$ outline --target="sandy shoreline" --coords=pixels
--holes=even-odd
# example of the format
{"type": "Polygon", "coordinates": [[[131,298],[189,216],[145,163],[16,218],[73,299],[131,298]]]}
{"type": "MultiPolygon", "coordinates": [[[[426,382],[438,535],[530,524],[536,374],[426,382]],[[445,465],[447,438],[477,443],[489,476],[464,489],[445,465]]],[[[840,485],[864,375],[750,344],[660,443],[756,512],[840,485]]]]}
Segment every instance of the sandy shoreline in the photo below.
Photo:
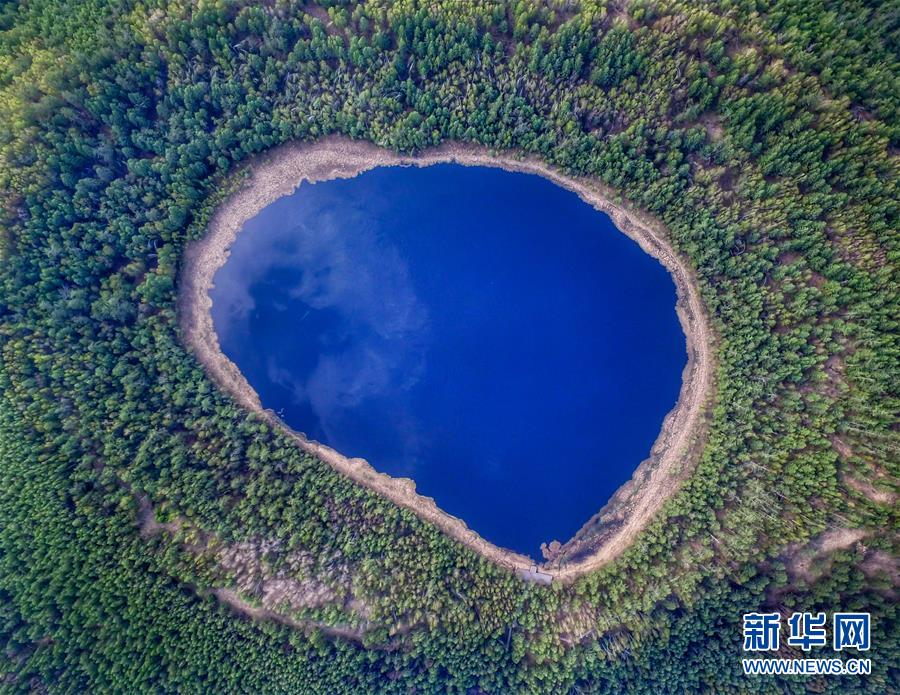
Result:
{"type": "Polygon", "coordinates": [[[687,340],[688,360],[677,405],[667,416],[649,457],[637,468],[632,479],[540,571],[566,581],[604,565],[625,550],[692,469],[703,440],[705,414],[713,391],[712,338],[692,272],[671,249],[662,226],[628,211],[611,201],[611,192],[589,179],[567,177],[537,160],[508,154],[492,155],[484,148],[459,144],[445,145],[411,158],[369,144],[331,136],[316,143],[290,143],[252,161],[247,181],[214,212],[206,237],[187,247],[179,282],[179,318],[182,337],[217,384],[248,409],[256,412],[293,437],[299,446],[353,480],[412,511],[493,562],[536,580],[527,570],[536,564],[533,559],[498,547],[480,537],[461,520],[438,508],[433,499],[416,494],[414,482],[377,472],[363,459],[349,458],[292,430],[270,411],[264,410],[258,396],[235,365],[221,351],[213,325],[209,293],[214,274],[227,260],[230,247],[245,222],[274,201],[293,192],[303,181],[315,182],[350,177],[379,166],[404,165],[426,166],[447,161],[470,166],[489,166],[540,175],[576,193],[586,202],[609,215],[617,227],[667,268],[675,280],[678,297],[676,309],[687,340]]]}

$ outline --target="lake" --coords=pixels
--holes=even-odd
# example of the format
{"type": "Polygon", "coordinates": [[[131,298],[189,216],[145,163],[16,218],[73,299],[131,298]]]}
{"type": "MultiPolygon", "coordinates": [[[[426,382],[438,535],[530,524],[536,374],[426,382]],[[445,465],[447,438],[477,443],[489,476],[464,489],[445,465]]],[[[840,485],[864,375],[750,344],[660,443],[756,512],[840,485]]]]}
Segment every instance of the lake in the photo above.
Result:
{"type": "Polygon", "coordinates": [[[540,542],[569,539],[625,483],[648,454],[666,415],[676,403],[687,358],[685,337],[675,312],[675,284],[663,266],[616,229],[611,220],[569,192],[538,176],[488,168],[443,164],[422,168],[391,167],[371,170],[352,179],[302,185],[296,192],[273,203],[247,222],[214,280],[212,316],[223,352],[236,363],[263,403],[292,427],[350,457],[363,457],[381,472],[415,479],[418,489],[494,544],[538,557],[540,542]]]}

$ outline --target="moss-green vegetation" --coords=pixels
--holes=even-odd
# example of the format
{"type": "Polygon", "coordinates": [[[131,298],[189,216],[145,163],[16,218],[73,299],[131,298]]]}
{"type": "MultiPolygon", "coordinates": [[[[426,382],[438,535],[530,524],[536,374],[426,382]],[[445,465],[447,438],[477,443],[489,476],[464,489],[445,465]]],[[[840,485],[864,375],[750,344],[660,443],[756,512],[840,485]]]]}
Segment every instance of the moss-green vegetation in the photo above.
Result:
{"type": "Polygon", "coordinates": [[[11,692],[624,692],[887,692],[897,687],[897,534],[898,234],[896,6],[891,3],[653,1],[356,3],[35,1],[0,6],[0,390],[0,585],[1,689],[11,692]],[[410,152],[454,138],[533,153],[569,172],[594,175],[667,224],[674,244],[694,264],[718,339],[718,393],[707,446],[692,478],[621,560],[571,586],[528,587],[382,499],[348,482],[220,394],[179,340],[174,303],[180,255],[187,241],[201,236],[215,201],[246,158],[285,141],[312,139],[337,132],[410,152]],[[873,675],[866,678],[751,680],[740,675],[740,613],[762,607],[871,610],[874,622],[873,675]],[[330,588],[329,601],[283,608],[293,619],[362,630],[361,643],[238,616],[208,593],[233,580],[205,546],[265,542],[265,564],[330,588]],[[854,526],[872,532],[860,542],[797,569],[792,556],[815,553],[817,535],[854,526]],[[162,522],[182,518],[181,531],[139,536],[138,499],[145,494],[162,522]]]}

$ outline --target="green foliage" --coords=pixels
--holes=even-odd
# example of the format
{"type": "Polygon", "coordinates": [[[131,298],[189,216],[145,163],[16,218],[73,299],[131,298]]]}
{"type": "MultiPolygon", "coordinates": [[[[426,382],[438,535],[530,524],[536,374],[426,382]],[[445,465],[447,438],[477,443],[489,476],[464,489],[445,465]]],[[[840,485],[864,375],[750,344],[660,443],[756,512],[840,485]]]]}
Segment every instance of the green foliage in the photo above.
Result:
{"type": "Polygon", "coordinates": [[[809,683],[820,692],[887,692],[897,687],[896,549],[898,450],[898,244],[896,11],[890,3],[773,2],[583,1],[322,2],[35,1],[0,6],[0,635],[4,642],[1,688],[9,692],[525,692],[530,693],[805,692],[802,680],[750,681],[740,676],[739,614],[762,607],[859,608],[872,610],[876,627],[872,677],[809,683]],[[693,266],[717,336],[717,394],[697,471],[621,559],[569,586],[531,587],[456,544],[411,514],[344,479],[218,391],[178,338],[176,297],[180,259],[248,158],[286,141],[314,139],[338,133],[411,153],[453,139],[532,154],[571,173],[594,176],[667,225],[672,243],[693,266]],[[302,552],[305,576],[326,585],[334,598],[324,605],[286,608],[282,616],[301,628],[237,615],[210,594],[233,580],[213,562],[211,538],[224,545],[273,540],[264,562],[281,569],[302,552]],[[805,573],[790,562],[798,552],[815,552],[823,531],[859,527],[870,535],[805,573]],[[178,533],[139,534],[140,498],[152,500],[159,522],[185,521],[178,533]]]}

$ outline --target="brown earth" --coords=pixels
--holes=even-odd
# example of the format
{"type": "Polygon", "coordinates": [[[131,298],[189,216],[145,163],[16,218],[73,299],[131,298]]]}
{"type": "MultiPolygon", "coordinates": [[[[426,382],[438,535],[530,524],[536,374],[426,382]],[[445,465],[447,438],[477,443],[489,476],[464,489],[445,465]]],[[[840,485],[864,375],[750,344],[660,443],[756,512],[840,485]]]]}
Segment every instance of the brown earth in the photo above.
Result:
{"type": "Polygon", "coordinates": [[[804,552],[794,552],[789,555],[787,563],[788,571],[792,577],[798,577],[809,583],[813,582],[817,577],[812,571],[813,563],[817,560],[828,556],[838,550],[843,550],[861,541],[870,534],[867,530],[855,528],[832,528],[813,539],[804,552]]]}
{"type": "MultiPolygon", "coordinates": [[[[349,625],[330,625],[321,621],[292,617],[288,613],[306,608],[315,608],[331,602],[334,597],[329,587],[311,578],[300,580],[289,575],[272,573],[259,556],[269,550],[277,549],[279,542],[224,544],[214,554],[217,564],[236,578],[236,589],[221,587],[202,589],[192,583],[186,583],[199,596],[211,595],[237,612],[253,620],[271,620],[310,633],[317,630],[328,636],[361,641],[365,632],[363,628],[349,625]],[[245,599],[245,595],[254,596],[259,606],[245,599]]],[[[140,535],[144,539],[161,534],[175,535],[188,524],[183,517],[168,523],[157,522],[154,509],[147,496],[139,496],[137,522],[140,535]]],[[[212,537],[207,537],[200,543],[183,544],[186,549],[199,556],[208,550],[212,537]]],[[[349,608],[358,614],[365,615],[367,610],[360,601],[350,600],[349,608]]],[[[295,571],[297,563],[288,557],[289,564],[295,571]]]]}

